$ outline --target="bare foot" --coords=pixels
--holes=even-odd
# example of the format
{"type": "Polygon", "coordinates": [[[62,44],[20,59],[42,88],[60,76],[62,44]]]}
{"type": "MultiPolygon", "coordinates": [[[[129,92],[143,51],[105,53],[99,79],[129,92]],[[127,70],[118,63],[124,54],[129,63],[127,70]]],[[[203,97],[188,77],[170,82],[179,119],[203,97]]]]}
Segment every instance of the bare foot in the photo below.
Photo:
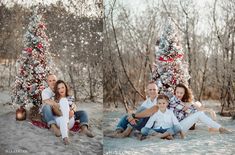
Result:
{"type": "Polygon", "coordinates": [[[172,135],[170,135],[164,138],[162,139],[173,140],[174,139],[172,135]]]}
{"type": "Polygon", "coordinates": [[[208,128],[208,131],[211,132],[218,132],[219,130],[220,129],[212,128],[208,128]]]}
{"type": "Polygon", "coordinates": [[[93,138],[95,136],[91,133],[92,132],[88,130],[87,126],[82,126],[81,131],[81,133],[86,135],[87,136],[91,138],[93,138]]]}
{"type": "Polygon", "coordinates": [[[124,138],[129,136],[132,130],[133,129],[128,127],[126,130],[121,133],[116,134],[116,137],[114,138],[124,138]]]}
{"type": "Polygon", "coordinates": [[[63,141],[65,145],[69,145],[70,142],[69,141],[68,137],[64,137],[66,138],[63,138],[63,141]]]}
{"type": "Polygon", "coordinates": [[[113,138],[123,138],[128,137],[126,135],[122,133],[117,133],[119,134],[115,134],[113,138]]]}
{"type": "Polygon", "coordinates": [[[140,139],[141,141],[147,139],[147,136],[141,135],[140,139]]]}
{"type": "Polygon", "coordinates": [[[60,137],[61,135],[60,129],[56,126],[58,125],[52,124],[51,125],[50,130],[54,133],[56,137],[60,137]]]}
{"type": "Polygon", "coordinates": [[[221,127],[220,129],[219,127],[219,132],[222,134],[231,134],[232,132],[225,128],[221,127]]]}

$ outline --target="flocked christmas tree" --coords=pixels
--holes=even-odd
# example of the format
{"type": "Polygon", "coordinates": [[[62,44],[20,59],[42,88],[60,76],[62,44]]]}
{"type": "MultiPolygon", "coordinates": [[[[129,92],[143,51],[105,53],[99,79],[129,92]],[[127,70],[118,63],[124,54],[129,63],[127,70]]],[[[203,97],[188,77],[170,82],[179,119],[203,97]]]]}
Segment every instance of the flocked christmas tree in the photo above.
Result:
{"type": "Polygon", "coordinates": [[[43,20],[42,15],[34,13],[30,20],[27,31],[24,37],[24,45],[25,47],[22,52],[17,61],[17,70],[15,82],[13,88],[13,93],[12,95],[13,103],[24,105],[31,103],[37,106],[41,104],[41,91],[45,88],[46,84],[46,77],[50,70],[48,66],[48,61],[50,57],[48,53],[48,49],[49,45],[48,38],[45,32],[46,27],[42,20],[43,20]]]}
{"type": "Polygon", "coordinates": [[[159,92],[167,95],[171,97],[174,89],[177,84],[182,83],[188,86],[188,81],[190,77],[188,71],[188,65],[184,60],[184,54],[182,48],[179,43],[177,36],[177,33],[173,25],[170,20],[169,20],[164,29],[164,31],[160,38],[161,39],[157,41],[156,46],[156,56],[154,73],[152,78],[155,80],[159,88],[159,92]]]}

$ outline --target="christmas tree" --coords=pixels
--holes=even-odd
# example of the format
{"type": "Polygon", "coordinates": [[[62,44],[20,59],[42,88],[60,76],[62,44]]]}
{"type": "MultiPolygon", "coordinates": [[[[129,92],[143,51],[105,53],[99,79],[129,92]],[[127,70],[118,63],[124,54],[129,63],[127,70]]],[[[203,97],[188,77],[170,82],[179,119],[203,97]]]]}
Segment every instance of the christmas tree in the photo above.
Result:
{"type": "Polygon", "coordinates": [[[171,21],[170,22],[169,20],[164,29],[164,31],[160,38],[161,39],[157,41],[156,46],[156,54],[155,52],[156,57],[153,77],[152,77],[154,81],[155,81],[159,88],[159,92],[168,95],[170,98],[173,94],[173,91],[176,85],[180,83],[182,83],[188,86],[188,81],[190,77],[188,71],[188,64],[183,60],[184,56],[184,54],[182,48],[179,43],[177,36],[177,33],[171,21]]]}
{"type": "Polygon", "coordinates": [[[46,84],[46,77],[50,70],[48,66],[48,62],[49,58],[48,49],[49,45],[48,38],[45,32],[46,27],[43,21],[42,15],[38,15],[35,11],[30,19],[30,23],[29,23],[27,31],[25,35],[24,44],[25,48],[23,49],[21,54],[17,60],[16,64],[17,70],[15,82],[13,88],[13,92],[12,97],[13,103],[23,105],[27,105],[31,103],[37,106],[41,105],[41,91],[45,88],[46,84]]]}

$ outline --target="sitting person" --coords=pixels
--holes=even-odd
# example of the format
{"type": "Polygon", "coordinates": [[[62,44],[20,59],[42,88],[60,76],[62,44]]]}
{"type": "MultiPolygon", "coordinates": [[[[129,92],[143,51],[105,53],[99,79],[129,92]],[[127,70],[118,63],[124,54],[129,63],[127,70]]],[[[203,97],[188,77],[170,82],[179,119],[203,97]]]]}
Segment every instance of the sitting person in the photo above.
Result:
{"type": "MultiPolygon", "coordinates": [[[[211,129],[211,128],[215,129],[221,133],[231,133],[230,131],[226,129],[216,122],[206,115],[203,111],[210,111],[210,109],[207,109],[203,107],[198,106],[195,104],[191,104],[192,100],[192,94],[190,90],[186,86],[182,84],[178,84],[175,89],[174,91],[174,95],[170,100],[168,108],[172,110],[173,110],[174,113],[180,124],[182,128],[183,132],[187,132],[189,129],[194,124],[198,121],[200,121],[205,124],[211,129]],[[191,105],[187,105],[188,102],[191,105]]],[[[154,106],[151,108],[146,110],[139,113],[134,116],[138,118],[147,117],[152,115],[159,110],[158,106],[154,106]]],[[[214,114],[212,114],[212,117],[214,117],[214,114]]]]}
{"type": "MultiPolygon", "coordinates": [[[[104,135],[106,136],[118,138],[123,138],[129,136],[132,130],[135,129],[139,130],[140,131],[145,125],[149,118],[150,117],[142,118],[138,119],[138,124],[134,125],[130,125],[128,119],[129,115],[124,115],[120,120],[116,128],[116,131],[110,135],[104,135]]],[[[146,109],[153,107],[157,102],[158,89],[156,83],[152,81],[151,80],[148,84],[147,89],[147,93],[149,97],[148,97],[142,105],[138,108],[136,113],[140,112],[146,109]]],[[[137,120],[136,118],[135,120],[137,120]]]]}
{"type": "Polygon", "coordinates": [[[179,122],[172,111],[168,109],[167,108],[169,100],[169,98],[165,95],[159,95],[157,99],[158,100],[158,104],[159,110],[154,114],[150,117],[144,128],[141,129],[141,135],[140,140],[141,140],[145,139],[148,134],[152,132],[157,132],[162,134],[159,134],[159,138],[173,139],[173,135],[175,135],[180,132],[181,138],[184,138],[184,136],[181,130],[181,127],[179,122]]]}
{"type": "MultiPolygon", "coordinates": [[[[56,136],[61,136],[60,130],[59,129],[56,124],[56,123],[52,110],[51,106],[58,106],[58,105],[54,100],[54,95],[55,95],[54,91],[55,84],[57,80],[57,77],[53,74],[49,74],[47,78],[47,82],[49,87],[44,89],[42,92],[41,97],[42,95],[42,104],[40,110],[42,114],[42,120],[47,123],[48,127],[53,131],[56,136]]],[[[81,133],[86,135],[89,137],[94,137],[92,133],[88,130],[88,116],[86,112],[81,110],[80,111],[76,111],[74,112],[75,109],[71,110],[70,111],[70,115],[73,116],[73,115],[75,116],[75,120],[80,122],[81,126],[81,133]]]]}
{"type": "MultiPolygon", "coordinates": [[[[212,110],[196,105],[198,104],[191,104],[192,102],[192,94],[190,90],[186,86],[182,84],[178,84],[175,89],[174,91],[174,95],[171,99],[170,101],[169,108],[173,111],[177,118],[179,120],[182,127],[182,130],[185,132],[194,124],[198,121],[200,121],[205,124],[210,128],[212,128],[216,129],[221,133],[230,133],[230,131],[226,129],[216,122],[206,115],[203,111],[208,111],[210,112],[212,110]]],[[[213,112],[212,114],[211,112],[212,118],[215,117],[213,112]]]]}
{"type": "MultiPolygon", "coordinates": [[[[67,100],[68,95],[69,97],[68,92],[68,88],[64,81],[60,80],[58,80],[55,85],[55,89],[54,87],[55,93],[55,101],[59,103],[59,107],[62,113],[62,116],[54,116],[54,118],[58,127],[60,128],[60,131],[62,135],[62,139],[65,145],[69,144],[68,133],[68,129],[71,129],[73,126],[75,122],[75,121],[74,117],[69,115],[70,110],[68,98],[67,100]]],[[[53,106],[55,106],[54,104],[53,106]]]]}

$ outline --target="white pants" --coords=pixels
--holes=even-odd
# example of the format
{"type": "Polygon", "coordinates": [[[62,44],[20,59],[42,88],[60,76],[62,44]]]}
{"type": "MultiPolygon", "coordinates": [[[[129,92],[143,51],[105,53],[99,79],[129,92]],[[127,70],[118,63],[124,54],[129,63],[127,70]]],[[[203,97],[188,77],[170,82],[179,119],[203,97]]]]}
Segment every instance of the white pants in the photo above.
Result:
{"type": "Polygon", "coordinates": [[[75,120],[73,116],[70,120],[69,117],[69,112],[70,110],[68,100],[66,98],[62,98],[59,103],[60,107],[61,110],[63,115],[59,117],[56,117],[55,115],[55,120],[57,125],[60,129],[62,137],[62,139],[66,137],[68,137],[68,129],[70,129],[74,126],[75,120]]]}
{"type": "Polygon", "coordinates": [[[201,111],[199,111],[195,113],[190,115],[181,121],[180,124],[182,128],[183,132],[187,132],[191,126],[192,127],[196,122],[200,121],[208,126],[208,127],[213,128],[219,129],[221,126],[221,125],[214,121],[203,112],[201,111]]]}

